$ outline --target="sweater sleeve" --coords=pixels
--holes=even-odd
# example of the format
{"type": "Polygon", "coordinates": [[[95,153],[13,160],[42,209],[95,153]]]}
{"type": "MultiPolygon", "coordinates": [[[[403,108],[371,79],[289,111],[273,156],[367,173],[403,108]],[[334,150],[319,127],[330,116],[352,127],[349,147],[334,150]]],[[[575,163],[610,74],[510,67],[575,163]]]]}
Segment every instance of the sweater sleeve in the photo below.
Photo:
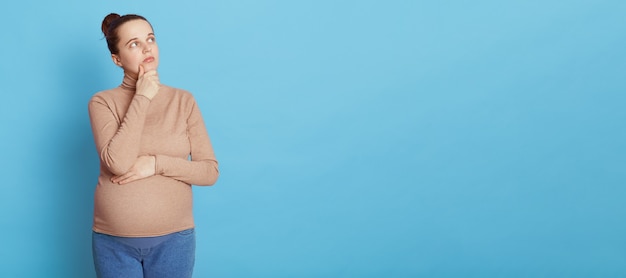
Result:
{"type": "Polygon", "coordinates": [[[178,157],[174,157],[156,154],[156,173],[165,176],[173,178],[189,184],[200,185],[213,185],[216,181],[219,175],[218,164],[199,108],[194,99],[191,108],[191,112],[187,120],[187,134],[190,144],[190,148],[191,160],[178,157]]]}
{"type": "Polygon", "coordinates": [[[115,175],[121,175],[127,173],[136,161],[140,149],[139,145],[147,111],[150,103],[149,99],[143,96],[135,95],[131,101],[129,106],[121,122],[117,118],[113,107],[110,107],[102,97],[93,97],[89,104],[89,113],[93,133],[97,150],[100,155],[101,162],[109,171],[115,175]]]}

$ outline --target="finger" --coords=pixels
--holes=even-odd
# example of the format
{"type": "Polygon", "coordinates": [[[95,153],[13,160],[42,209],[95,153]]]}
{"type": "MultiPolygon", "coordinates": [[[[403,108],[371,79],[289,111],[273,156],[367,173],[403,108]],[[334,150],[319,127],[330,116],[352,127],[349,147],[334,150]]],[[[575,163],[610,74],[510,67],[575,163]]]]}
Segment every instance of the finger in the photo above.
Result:
{"type": "Polygon", "coordinates": [[[114,176],[111,180],[113,183],[122,184],[123,181],[127,179],[131,176],[132,176],[132,172],[130,172],[120,176],[114,176]]]}
{"type": "Polygon", "coordinates": [[[138,77],[140,78],[144,75],[145,71],[143,65],[140,64],[139,67],[138,77]]]}
{"type": "Polygon", "coordinates": [[[147,77],[158,76],[157,71],[155,70],[150,70],[144,73],[144,77],[147,77]]]}
{"type": "Polygon", "coordinates": [[[157,84],[161,83],[160,82],[158,76],[151,76],[150,75],[149,80],[157,84]]]}
{"type": "Polygon", "coordinates": [[[112,181],[110,182],[117,183],[118,179],[119,181],[120,176],[112,176],[110,180],[112,181]]]}
{"type": "Polygon", "coordinates": [[[123,185],[133,181],[137,179],[135,176],[136,175],[130,175],[126,177],[119,182],[120,185],[123,185]]]}
{"type": "Polygon", "coordinates": [[[123,185],[133,181],[133,178],[131,177],[129,177],[119,182],[120,185],[123,185]]]}
{"type": "Polygon", "coordinates": [[[122,180],[124,179],[127,174],[124,175],[117,176],[113,176],[111,179],[112,182],[117,183],[122,180]]]}

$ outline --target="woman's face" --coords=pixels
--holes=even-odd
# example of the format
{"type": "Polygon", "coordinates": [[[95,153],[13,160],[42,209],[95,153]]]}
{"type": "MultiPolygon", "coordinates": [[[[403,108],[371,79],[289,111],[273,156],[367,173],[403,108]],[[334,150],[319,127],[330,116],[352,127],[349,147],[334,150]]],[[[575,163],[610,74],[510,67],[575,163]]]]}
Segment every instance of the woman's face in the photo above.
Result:
{"type": "Polygon", "coordinates": [[[119,39],[118,46],[119,51],[118,54],[112,54],[113,62],[124,69],[124,71],[136,77],[139,71],[139,65],[143,65],[145,72],[157,69],[159,61],[159,51],[152,28],[149,23],[140,19],[129,21],[121,25],[117,30],[119,39]]]}

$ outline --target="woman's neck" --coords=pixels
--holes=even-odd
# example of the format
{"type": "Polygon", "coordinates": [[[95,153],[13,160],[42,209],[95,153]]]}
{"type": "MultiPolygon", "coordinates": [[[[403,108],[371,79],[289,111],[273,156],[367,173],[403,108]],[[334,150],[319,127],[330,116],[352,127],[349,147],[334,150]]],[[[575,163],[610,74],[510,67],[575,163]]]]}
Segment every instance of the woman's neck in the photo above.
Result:
{"type": "Polygon", "coordinates": [[[124,75],[122,83],[120,86],[121,87],[125,89],[132,90],[134,91],[136,88],[137,77],[136,74],[124,71],[124,75]]]}

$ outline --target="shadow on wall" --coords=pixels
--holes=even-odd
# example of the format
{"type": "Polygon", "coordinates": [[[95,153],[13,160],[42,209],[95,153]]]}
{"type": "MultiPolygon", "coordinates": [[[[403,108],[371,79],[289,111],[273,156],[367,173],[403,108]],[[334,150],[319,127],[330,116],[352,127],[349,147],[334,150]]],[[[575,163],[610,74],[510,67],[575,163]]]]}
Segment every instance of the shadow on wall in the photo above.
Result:
{"type": "Polygon", "coordinates": [[[55,229],[57,233],[55,245],[58,255],[58,270],[63,277],[95,277],[91,249],[91,232],[93,209],[93,196],[99,171],[99,161],[91,130],[87,105],[90,98],[95,92],[105,89],[105,76],[102,61],[98,62],[101,49],[89,49],[79,43],[67,48],[72,53],[67,53],[62,62],[57,63],[61,68],[57,69],[60,91],[58,95],[59,99],[57,103],[61,103],[65,105],[62,109],[59,124],[50,130],[56,163],[53,180],[57,181],[58,192],[55,215],[59,224],[55,229]]]}

